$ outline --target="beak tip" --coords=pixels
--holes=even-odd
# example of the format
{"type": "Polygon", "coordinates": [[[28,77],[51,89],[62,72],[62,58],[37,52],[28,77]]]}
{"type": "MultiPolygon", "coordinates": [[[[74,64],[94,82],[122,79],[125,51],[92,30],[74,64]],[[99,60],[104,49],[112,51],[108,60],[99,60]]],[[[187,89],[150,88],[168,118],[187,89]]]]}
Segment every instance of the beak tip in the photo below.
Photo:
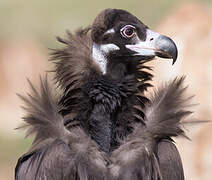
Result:
{"type": "Polygon", "coordinates": [[[172,64],[173,66],[177,60],[178,54],[178,52],[176,48],[176,52],[172,59],[173,59],[172,64]]]}
{"type": "Polygon", "coordinates": [[[178,51],[176,45],[175,46],[175,50],[173,54],[173,59],[172,57],[173,60],[172,65],[174,65],[177,60],[178,55],[178,51]]]}
{"type": "Polygon", "coordinates": [[[173,66],[175,64],[176,60],[177,59],[173,59],[172,64],[173,66]]]}
{"type": "Polygon", "coordinates": [[[157,39],[156,44],[157,50],[158,48],[160,52],[156,55],[163,58],[169,58],[173,59],[173,60],[172,64],[173,66],[176,61],[178,56],[178,52],[177,47],[173,40],[166,36],[162,35],[160,35],[157,39]]]}

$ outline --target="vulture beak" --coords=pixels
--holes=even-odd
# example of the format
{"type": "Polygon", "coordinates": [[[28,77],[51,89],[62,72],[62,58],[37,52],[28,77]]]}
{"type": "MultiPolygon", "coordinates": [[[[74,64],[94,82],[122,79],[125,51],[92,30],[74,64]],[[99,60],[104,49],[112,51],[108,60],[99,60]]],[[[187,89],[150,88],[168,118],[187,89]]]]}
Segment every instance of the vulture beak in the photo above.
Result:
{"type": "Polygon", "coordinates": [[[173,40],[168,37],[147,29],[146,34],[146,39],[147,40],[143,41],[138,38],[137,42],[134,44],[126,45],[126,48],[136,52],[136,55],[147,56],[151,57],[152,56],[157,56],[162,58],[166,58],[173,59],[173,64],[175,63],[178,55],[178,51],[176,45],[173,40]]]}
{"type": "Polygon", "coordinates": [[[178,55],[178,51],[176,45],[173,40],[166,36],[162,35],[161,35],[156,39],[155,43],[156,53],[155,51],[156,56],[163,58],[169,58],[173,59],[173,63],[172,63],[173,65],[176,61],[178,55]]]}

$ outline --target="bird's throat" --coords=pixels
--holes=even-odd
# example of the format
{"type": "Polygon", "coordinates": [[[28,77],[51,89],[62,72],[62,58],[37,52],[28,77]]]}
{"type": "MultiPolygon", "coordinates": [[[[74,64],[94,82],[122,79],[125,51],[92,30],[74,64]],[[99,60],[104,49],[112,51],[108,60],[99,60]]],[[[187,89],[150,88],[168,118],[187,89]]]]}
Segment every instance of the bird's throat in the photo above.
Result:
{"type": "Polygon", "coordinates": [[[91,114],[89,121],[89,133],[91,134],[91,138],[96,141],[99,146],[101,150],[108,154],[110,152],[112,136],[112,126],[111,115],[105,111],[105,108],[103,104],[97,104],[93,106],[95,107],[94,108],[91,114]]]}

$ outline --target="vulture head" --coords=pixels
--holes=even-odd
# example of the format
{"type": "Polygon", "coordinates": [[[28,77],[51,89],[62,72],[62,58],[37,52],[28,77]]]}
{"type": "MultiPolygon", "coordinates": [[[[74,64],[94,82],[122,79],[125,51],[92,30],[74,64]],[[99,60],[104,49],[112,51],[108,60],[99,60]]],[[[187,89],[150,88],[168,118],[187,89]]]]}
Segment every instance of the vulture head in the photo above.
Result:
{"type": "Polygon", "coordinates": [[[160,34],[151,30],[136,17],[128,12],[124,10],[116,9],[106,9],[101,12],[96,18],[92,26],[91,35],[93,42],[93,47],[92,54],[93,58],[100,67],[103,74],[110,73],[112,69],[114,69],[116,65],[125,64],[122,68],[126,71],[132,71],[133,65],[134,63],[135,65],[142,60],[144,61],[151,60],[156,56],[164,58],[169,58],[173,59],[173,65],[176,60],[178,52],[175,44],[172,39],[166,36],[160,34]],[[128,69],[126,66],[127,63],[128,69]],[[131,67],[131,69],[128,68],[131,67]]]}

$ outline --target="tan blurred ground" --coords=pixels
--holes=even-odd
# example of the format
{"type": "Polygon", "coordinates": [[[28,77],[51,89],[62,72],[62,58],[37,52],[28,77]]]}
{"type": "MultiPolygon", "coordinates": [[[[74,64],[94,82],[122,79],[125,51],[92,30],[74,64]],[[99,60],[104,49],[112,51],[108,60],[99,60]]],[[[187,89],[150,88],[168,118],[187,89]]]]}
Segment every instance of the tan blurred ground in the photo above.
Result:
{"type": "MultiPolygon", "coordinates": [[[[162,60],[152,62],[155,67],[155,85],[176,76],[186,74],[190,93],[196,95],[195,101],[201,104],[195,108],[195,113],[192,118],[202,119],[204,120],[208,119],[212,120],[212,30],[212,8],[201,4],[191,3],[186,3],[179,6],[169,13],[170,15],[163,19],[156,30],[173,38],[179,49],[179,57],[175,66],[171,66],[170,62],[162,60]]],[[[48,53],[46,49],[38,42],[31,38],[24,38],[12,39],[5,41],[1,41],[0,46],[0,131],[3,136],[0,140],[3,146],[8,146],[8,152],[0,155],[0,180],[13,179],[14,173],[14,169],[17,158],[29,147],[30,139],[26,143],[19,140],[23,138],[23,133],[18,132],[13,130],[21,123],[22,110],[18,107],[21,103],[14,93],[24,93],[28,91],[26,77],[37,83],[40,75],[45,73],[49,68],[47,63],[48,53]],[[8,156],[8,160],[6,160],[5,154],[8,156]]],[[[210,138],[212,138],[212,124],[191,127],[187,127],[189,136],[192,140],[191,142],[184,139],[176,139],[179,148],[182,156],[186,177],[187,180],[208,180],[212,179],[212,142],[210,138]]]]}

